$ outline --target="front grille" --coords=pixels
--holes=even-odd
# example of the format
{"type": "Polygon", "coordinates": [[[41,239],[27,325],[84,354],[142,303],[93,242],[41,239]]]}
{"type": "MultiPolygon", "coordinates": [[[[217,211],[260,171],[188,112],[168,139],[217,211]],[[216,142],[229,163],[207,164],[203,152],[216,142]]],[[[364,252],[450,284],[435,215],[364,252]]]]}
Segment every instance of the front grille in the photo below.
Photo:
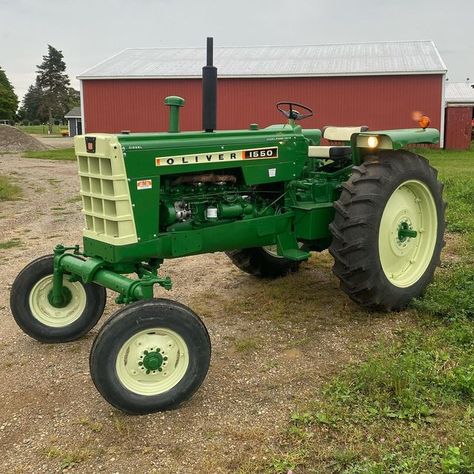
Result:
{"type": "Polygon", "coordinates": [[[99,147],[98,148],[114,150],[115,155],[109,156],[99,152],[94,155],[78,154],[78,162],[80,181],[80,189],[83,205],[83,212],[85,216],[85,223],[84,236],[93,238],[117,245],[136,242],[136,233],[130,201],[129,192],[122,155],[119,147],[99,147]]]}

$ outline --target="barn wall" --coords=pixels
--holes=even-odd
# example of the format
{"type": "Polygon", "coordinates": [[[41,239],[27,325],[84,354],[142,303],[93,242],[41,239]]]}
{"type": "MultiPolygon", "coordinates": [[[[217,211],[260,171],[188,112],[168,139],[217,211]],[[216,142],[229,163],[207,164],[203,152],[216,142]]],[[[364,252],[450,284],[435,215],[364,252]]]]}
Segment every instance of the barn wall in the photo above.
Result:
{"type": "MultiPolygon", "coordinates": [[[[284,118],[275,110],[275,102],[282,100],[290,100],[302,103],[314,109],[315,116],[304,121],[304,128],[315,128],[327,125],[367,125],[372,129],[402,128],[415,126],[410,116],[413,110],[420,110],[431,117],[433,126],[439,128],[442,96],[442,75],[417,75],[413,76],[375,76],[353,77],[308,78],[218,79],[218,128],[223,129],[247,128],[250,123],[257,122],[261,127],[280,122],[284,118]]],[[[133,131],[162,131],[167,129],[168,113],[162,99],[168,95],[178,95],[186,98],[186,104],[181,113],[181,130],[201,130],[201,81],[197,79],[167,80],[157,79],[140,79],[136,80],[83,80],[83,103],[87,132],[116,132],[126,129],[133,131]]]]}
{"type": "Polygon", "coordinates": [[[473,116],[473,107],[446,107],[445,148],[450,149],[469,150],[471,143],[472,118],[473,116]]]}

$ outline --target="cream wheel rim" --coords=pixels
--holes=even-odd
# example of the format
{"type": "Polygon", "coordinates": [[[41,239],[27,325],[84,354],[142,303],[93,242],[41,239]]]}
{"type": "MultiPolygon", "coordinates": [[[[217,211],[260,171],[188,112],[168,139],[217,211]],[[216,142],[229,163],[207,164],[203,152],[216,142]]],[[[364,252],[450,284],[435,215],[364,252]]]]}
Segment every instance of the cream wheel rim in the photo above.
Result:
{"type": "Polygon", "coordinates": [[[422,277],[432,260],[437,238],[437,213],[435,201],[430,190],[423,182],[416,180],[409,180],[402,183],[392,194],[387,202],[380,222],[378,243],[380,262],[385,275],[392,285],[397,287],[405,288],[413,285],[422,277]]]}
{"type": "MultiPolygon", "coordinates": [[[[262,249],[269,255],[275,258],[278,258],[282,259],[286,258],[278,254],[278,249],[276,244],[272,244],[274,245],[263,246],[262,249]]],[[[298,242],[298,249],[302,249],[304,244],[300,242],[298,242]]]]}
{"type": "Polygon", "coordinates": [[[275,243],[274,245],[270,245],[262,247],[263,250],[268,254],[273,257],[278,258],[285,258],[279,255],[278,254],[277,246],[275,243]]]}
{"type": "Polygon", "coordinates": [[[119,380],[125,388],[134,393],[145,396],[152,396],[161,394],[168,391],[178,384],[185,374],[189,365],[189,353],[187,345],[181,336],[173,330],[166,328],[153,328],[141,331],[129,338],[122,346],[117,356],[116,363],[116,371],[119,380]]]}
{"type": "Polygon", "coordinates": [[[71,298],[67,305],[63,307],[56,307],[51,304],[49,300],[49,296],[53,288],[53,275],[48,275],[40,280],[35,284],[30,292],[29,299],[29,306],[33,317],[43,324],[50,327],[59,328],[67,326],[79,319],[85,309],[87,298],[85,290],[82,284],[78,282],[70,282],[65,275],[63,278],[63,286],[69,290],[71,298]]]}

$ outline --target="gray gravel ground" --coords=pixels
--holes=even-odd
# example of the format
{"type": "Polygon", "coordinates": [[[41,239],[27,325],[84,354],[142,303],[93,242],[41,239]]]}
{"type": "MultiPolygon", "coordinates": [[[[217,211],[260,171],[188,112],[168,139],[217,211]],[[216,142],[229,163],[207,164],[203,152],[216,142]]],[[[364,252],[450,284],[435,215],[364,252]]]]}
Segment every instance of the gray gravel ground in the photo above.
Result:
{"type": "MultiPolygon", "coordinates": [[[[327,254],[316,255],[295,275],[276,282],[261,282],[241,272],[221,253],[164,262],[163,274],[172,276],[175,290],[163,295],[187,304],[202,316],[209,330],[213,346],[210,372],[202,387],[192,399],[174,411],[139,417],[126,416],[106,403],[94,388],[88,370],[89,349],[101,323],[80,341],[59,345],[47,345],[36,342],[21,332],[12,319],[8,302],[10,285],[20,269],[36,257],[50,253],[55,243],[73,244],[81,241],[82,218],[75,163],[24,159],[17,155],[0,155],[0,173],[11,176],[24,192],[23,200],[0,203],[0,242],[20,238],[20,245],[0,251],[0,435],[0,473],[49,473],[67,470],[83,473],[202,473],[250,471],[270,460],[272,445],[286,428],[290,413],[316,395],[324,380],[350,362],[358,359],[369,342],[380,336],[387,336],[406,323],[402,315],[369,315],[356,307],[339,291],[337,282],[330,272],[331,261],[327,254]]],[[[111,294],[103,319],[108,318],[117,308],[111,294]]]]}

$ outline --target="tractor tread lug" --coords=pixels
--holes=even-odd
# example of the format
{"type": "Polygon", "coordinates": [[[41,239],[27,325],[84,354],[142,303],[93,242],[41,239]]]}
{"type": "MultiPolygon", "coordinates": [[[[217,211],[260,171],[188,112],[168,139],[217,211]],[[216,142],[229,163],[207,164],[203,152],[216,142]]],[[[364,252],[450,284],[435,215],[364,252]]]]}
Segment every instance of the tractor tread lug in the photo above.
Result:
{"type": "Polygon", "coordinates": [[[340,215],[345,219],[346,219],[349,217],[349,213],[348,212],[343,205],[339,200],[334,202],[333,206],[336,212],[340,215]]]}

